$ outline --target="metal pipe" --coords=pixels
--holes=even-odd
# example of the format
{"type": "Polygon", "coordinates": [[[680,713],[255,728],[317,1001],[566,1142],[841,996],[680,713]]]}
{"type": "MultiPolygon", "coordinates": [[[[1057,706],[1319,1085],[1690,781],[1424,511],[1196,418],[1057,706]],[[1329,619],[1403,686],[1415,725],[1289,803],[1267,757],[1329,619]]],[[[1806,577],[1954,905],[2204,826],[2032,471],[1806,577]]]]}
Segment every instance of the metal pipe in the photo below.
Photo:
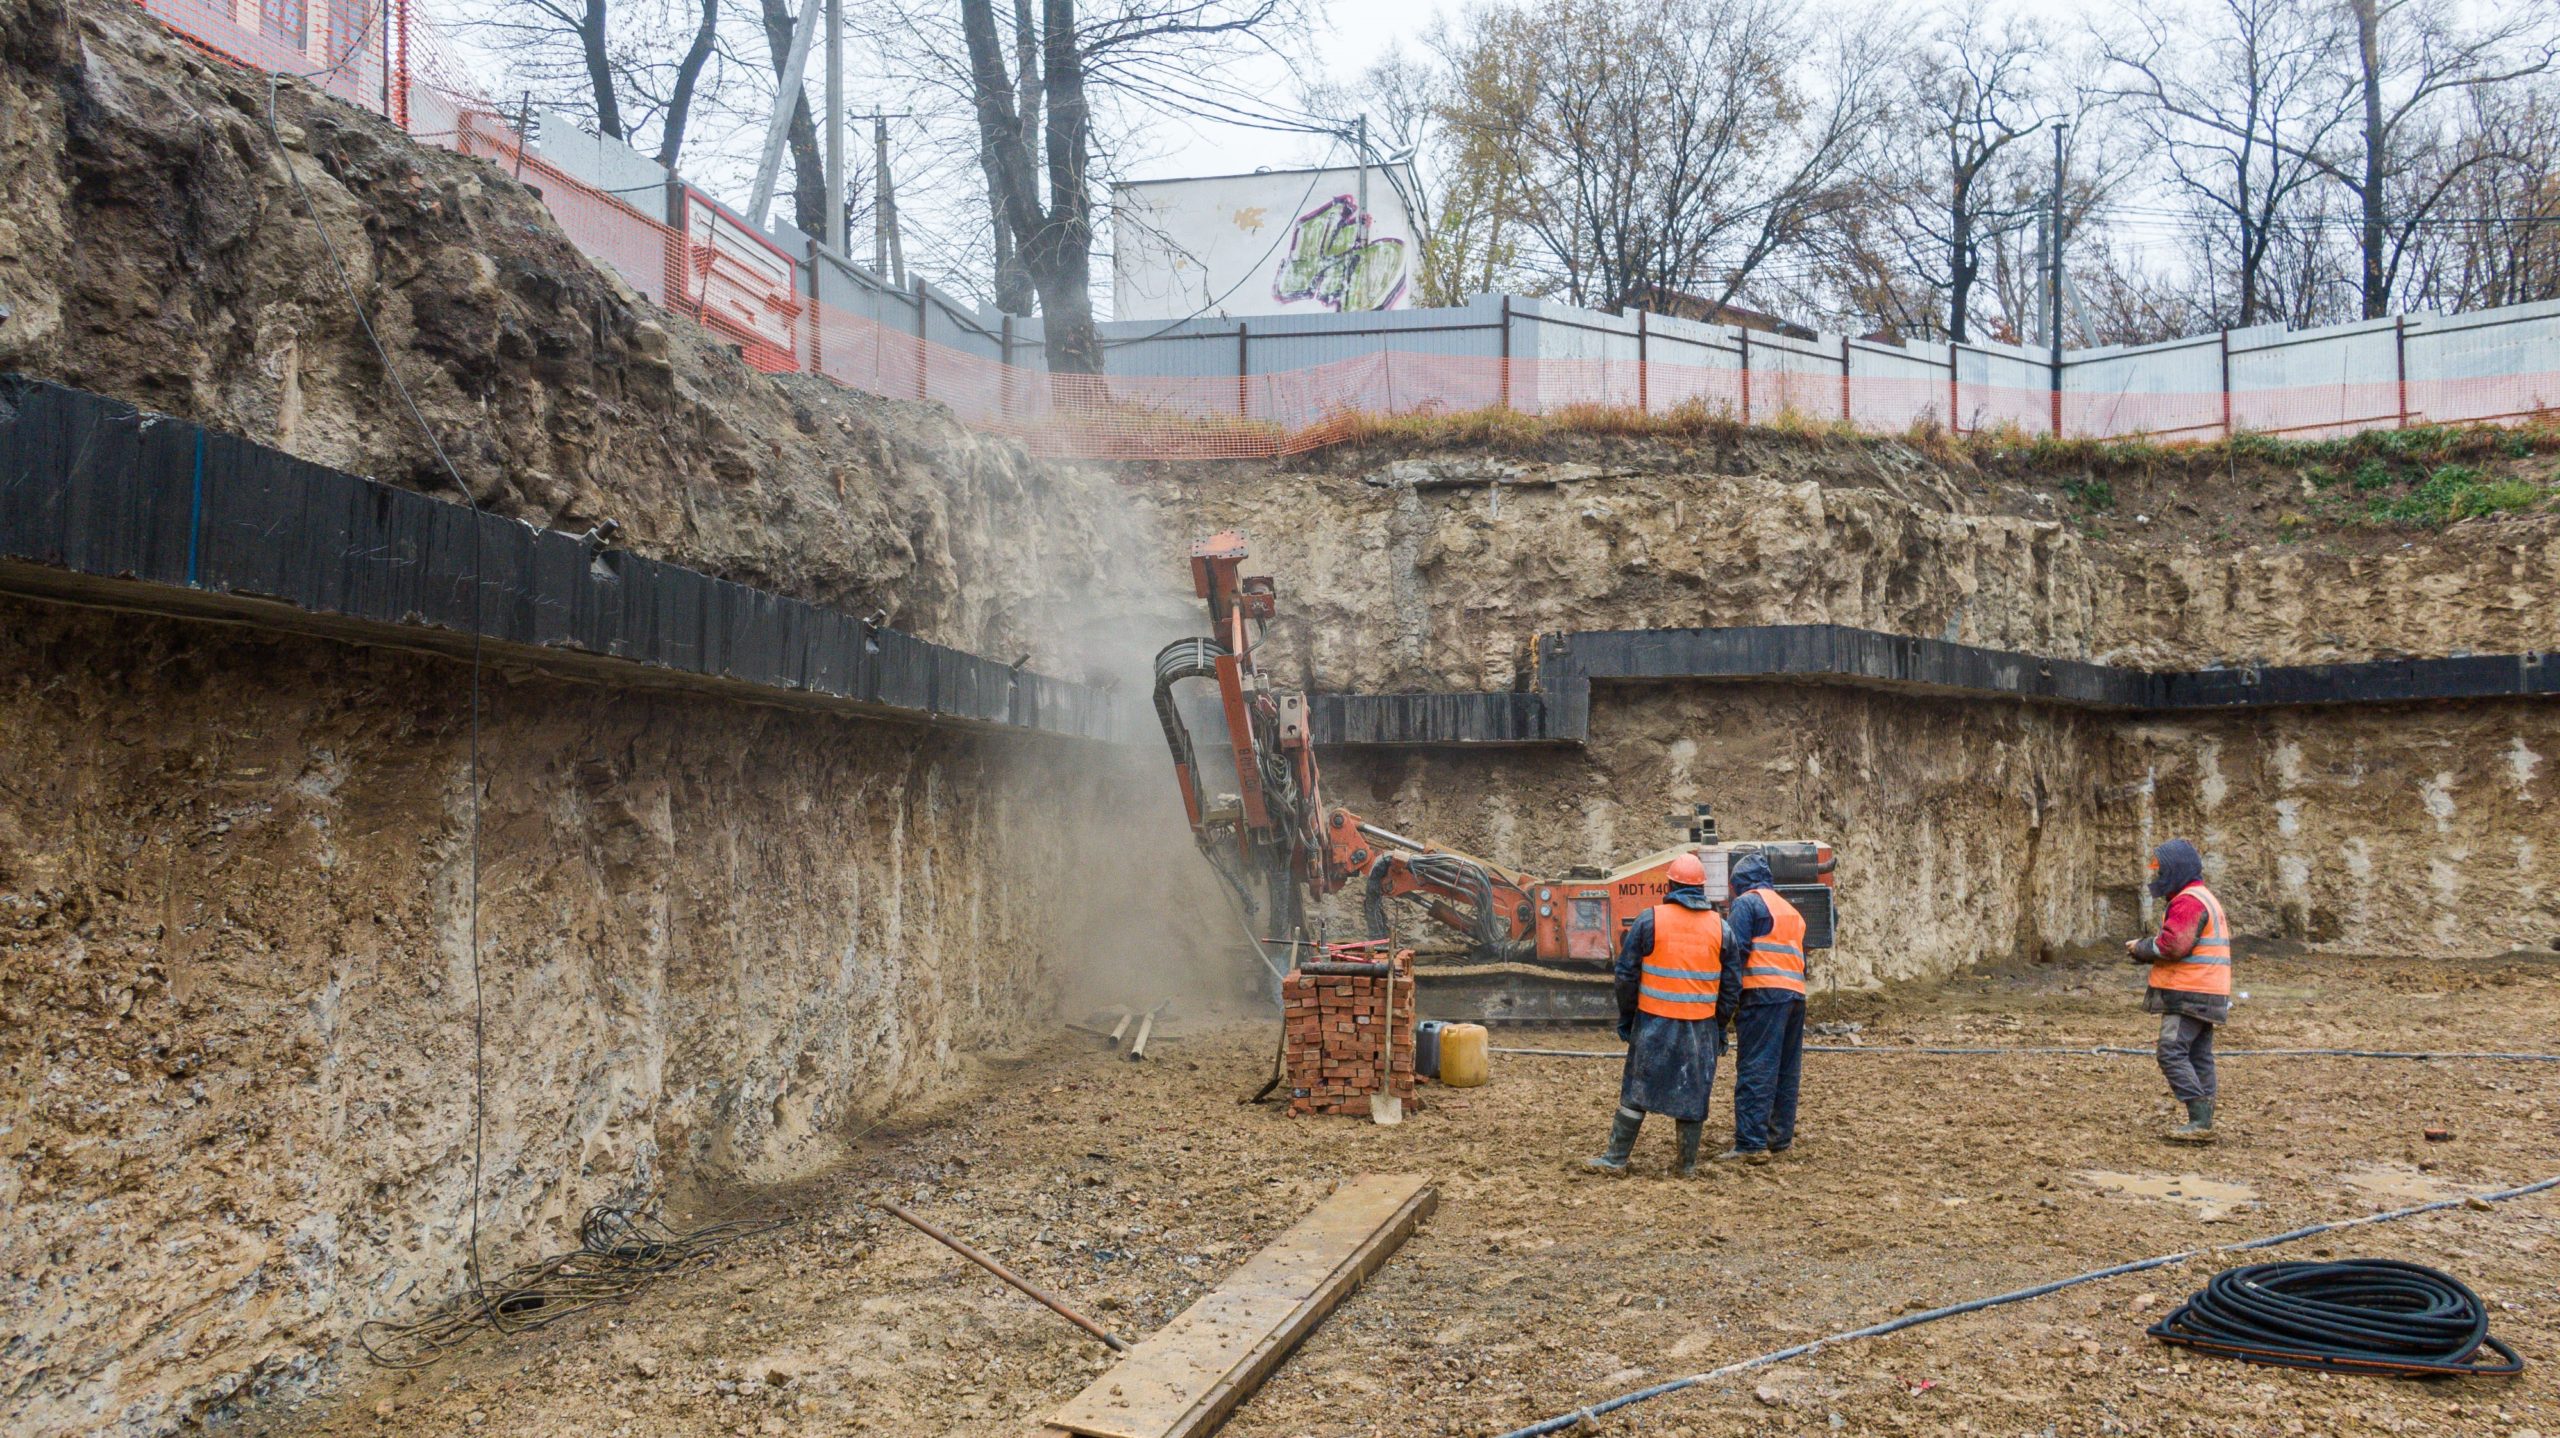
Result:
{"type": "Polygon", "coordinates": [[[1363,822],[1356,826],[1358,832],[1382,843],[1392,844],[1421,853],[1431,852],[1430,846],[1371,824],[1363,822]]]}
{"type": "Polygon", "coordinates": [[[881,1206],[898,1218],[966,1258],[1094,1336],[1115,1352],[1128,1352],[1129,1345],[1092,1320],[1086,1317],[1036,1285],[1014,1273],[992,1258],[893,1201],[881,1200],[881,1206]]]}

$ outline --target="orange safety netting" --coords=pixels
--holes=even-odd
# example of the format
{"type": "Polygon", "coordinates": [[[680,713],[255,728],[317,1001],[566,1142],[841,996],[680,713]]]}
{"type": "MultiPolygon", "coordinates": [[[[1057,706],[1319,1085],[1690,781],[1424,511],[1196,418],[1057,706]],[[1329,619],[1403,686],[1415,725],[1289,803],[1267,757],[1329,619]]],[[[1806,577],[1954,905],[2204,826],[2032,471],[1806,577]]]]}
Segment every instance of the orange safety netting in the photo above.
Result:
{"type": "Polygon", "coordinates": [[[520,145],[516,124],[475,91],[444,49],[400,0],[136,0],[200,47],[250,67],[302,75],[338,97],[388,116],[417,138],[490,160],[534,186],[569,239],[657,305],[689,315],[734,344],[748,364],[769,372],[810,372],[874,394],[946,404],[958,418],[1050,455],[1104,459],[1264,458],[1336,443],[1372,416],[1455,414],[1501,409],[1536,415],[1597,410],[1658,414],[1697,409],[1748,423],[1786,420],[1890,434],[1928,423],[1961,433],[1995,430],[2099,438],[2207,439],[2243,432],[2318,436],[2427,422],[2508,421],[2560,409],[2560,375],[2544,372],[2460,379],[2360,382],[2222,392],[2099,394],[1822,370],[1791,354],[1789,368],[1694,366],[1656,360],[1536,359],[1388,350],[1287,371],[1231,376],[1056,375],[940,343],[820,303],[808,294],[808,267],[708,197],[679,182],[645,197],[648,209],[680,216],[672,226],[630,201],[583,184],[520,145]]]}

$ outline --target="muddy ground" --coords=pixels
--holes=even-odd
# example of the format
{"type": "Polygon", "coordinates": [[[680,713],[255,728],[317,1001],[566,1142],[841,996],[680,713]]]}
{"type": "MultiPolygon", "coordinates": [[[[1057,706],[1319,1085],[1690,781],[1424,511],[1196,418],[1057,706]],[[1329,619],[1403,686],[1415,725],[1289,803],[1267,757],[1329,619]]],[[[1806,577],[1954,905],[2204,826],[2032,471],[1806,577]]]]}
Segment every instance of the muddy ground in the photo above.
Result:
{"type": "MultiPolygon", "coordinates": [[[[1160,1060],[1133,1066],[1070,1032],[1028,1061],[984,1068],[964,1100],[861,1136],[839,1171],[789,1191],[721,1193],[709,1206],[792,1204],[801,1221],[610,1315],[585,1315],[409,1375],[355,1370],[337,1394],[249,1425],[276,1438],[385,1433],[1018,1435],[1105,1365],[1096,1344],[864,1204],[874,1192],[908,1201],[1133,1335],[1151,1331],[1353,1172],[1420,1169],[1441,1179],[1441,1210],[1379,1276],[1335,1314],[1226,1428],[1234,1438],[1494,1433],[1610,1395],[1890,1316],[2125,1261],[2560,1173],[2560,1065],[2265,1058],[2227,1061],[2222,1144],[2199,1151],[2160,1143],[2166,1098],[2147,1058],[1810,1055],[1800,1145],[1789,1161],[1682,1182],[1666,1177],[1670,1134],[1646,1132],[1636,1177],[1612,1182],[1566,1171],[1600,1140],[1616,1072],[1607,1061],[1502,1057],[1487,1088],[1439,1090],[1397,1130],[1239,1105],[1268,1067],[1267,1028],[1232,1022],[1165,1045],[1160,1060]]],[[[2305,1241],[2288,1257],[2395,1256],[2451,1269],[2485,1295],[2497,1332],[2536,1361],[2522,1379],[2431,1384],[2315,1376],[2186,1357],[2145,1339],[2142,1328],[2222,1264],[2202,1260],[1865,1342],[1632,1408],[1587,1431],[1658,1434],[2560,1433],[2560,1192],[2305,1241]]],[[[2475,961],[2248,959],[2229,1046],[2551,1049],[2560,1024],[2560,964],[2533,958],[2475,961]]],[[[2127,969],[2064,964],[1820,1001],[1815,1020],[1862,1024],[1858,1044],[2137,1045],[2148,1036],[2127,969]]],[[[1513,1033],[1503,1041],[1601,1047],[1594,1032],[1513,1033]]]]}

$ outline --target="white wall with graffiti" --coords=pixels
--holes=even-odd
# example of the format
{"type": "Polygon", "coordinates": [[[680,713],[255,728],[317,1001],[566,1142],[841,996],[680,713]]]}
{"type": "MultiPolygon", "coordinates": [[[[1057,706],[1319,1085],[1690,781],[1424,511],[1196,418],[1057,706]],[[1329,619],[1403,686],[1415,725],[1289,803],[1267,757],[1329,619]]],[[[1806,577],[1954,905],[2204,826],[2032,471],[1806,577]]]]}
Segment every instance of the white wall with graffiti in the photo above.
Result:
{"type": "Polygon", "coordinates": [[[1422,242],[1405,197],[1415,192],[1412,172],[1405,166],[1373,165],[1368,169],[1368,213],[1358,213],[1359,173],[1354,167],[1282,171],[1118,184],[1113,193],[1113,319],[1124,321],[1367,312],[1408,307],[1422,242]]]}

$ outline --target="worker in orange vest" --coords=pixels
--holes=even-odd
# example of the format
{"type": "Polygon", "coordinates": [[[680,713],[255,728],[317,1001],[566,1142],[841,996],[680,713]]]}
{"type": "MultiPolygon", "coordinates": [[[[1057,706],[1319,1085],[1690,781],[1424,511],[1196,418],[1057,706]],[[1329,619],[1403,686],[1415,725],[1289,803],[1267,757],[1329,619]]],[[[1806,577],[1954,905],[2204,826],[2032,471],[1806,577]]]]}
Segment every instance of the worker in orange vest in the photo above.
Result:
{"type": "Polygon", "coordinates": [[[1806,1008],[1805,919],[1776,889],[1766,857],[1756,852],[1743,855],[1733,866],[1728,921],[1736,943],[1743,948],[1739,999],[1728,1015],[1736,1030],[1735,1145],[1720,1156],[1759,1166],[1788,1151],[1794,1141],[1806,1008]]]}
{"type": "Polygon", "coordinates": [[[2169,1140],[2187,1143],[2212,1143],[2217,1083],[2213,1048],[2216,1031],[2229,1017],[2232,973],[2231,930],[2221,902],[2202,881],[2201,857],[2192,842],[2174,838],[2156,849],[2148,893],[2169,902],[2158,934],[2127,943],[2130,959],[2150,966],[2144,1009],[2161,1017],[2156,1058],[2176,1100],[2184,1105],[2188,1120],[2165,1134],[2169,1140]]]}
{"type": "Polygon", "coordinates": [[[1680,1177],[1694,1177],[1723,1034],[1717,1019],[1720,997],[1739,985],[1740,951],[1723,916],[1712,908],[1705,891],[1706,871],[1697,854],[1682,854],[1668,865],[1666,900],[1634,918],[1623,937],[1615,966],[1620,1038],[1628,1043],[1619,1102],[1605,1155],[1586,1160],[1587,1169],[1613,1175],[1625,1174],[1644,1116],[1664,1113],[1675,1121],[1680,1177]]]}

